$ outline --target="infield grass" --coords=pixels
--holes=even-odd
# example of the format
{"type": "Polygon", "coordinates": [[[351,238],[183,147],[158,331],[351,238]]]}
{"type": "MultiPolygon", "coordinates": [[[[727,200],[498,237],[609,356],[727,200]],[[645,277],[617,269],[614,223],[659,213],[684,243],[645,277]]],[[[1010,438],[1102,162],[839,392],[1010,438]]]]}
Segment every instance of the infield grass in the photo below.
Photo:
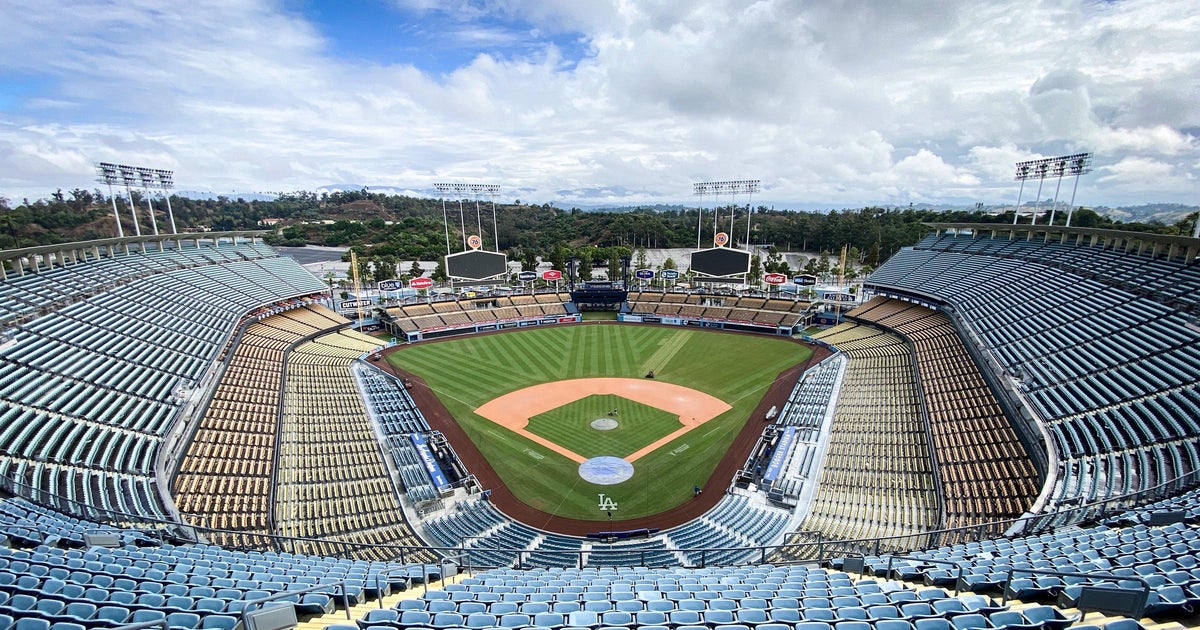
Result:
{"type": "Polygon", "coordinates": [[[527,430],[561,445],[574,452],[588,458],[603,456],[627,457],[646,445],[671,433],[681,427],[678,417],[662,410],[610,394],[589,396],[530,418],[527,430]],[[613,420],[617,427],[607,430],[599,430],[591,426],[596,419],[613,420]]]}
{"type": "MultiPolygon", "coordinates": [[[[516,496],[524,502],[549,514],[604,522],[608,517],[597,509],[598,493],[605,493],[620,504],[613,520],[622,520],[660,513],[692,499],[692,485],[703,485],[778,373],[812,355],[807,347],[779,338],[686,328],[599,323],[538,328],[416,344],[389,355],[389,361],[424,378],[516,496]],[[653,369],[657,379],[709,393],[731,405],[732,409],[636,461],[634,477],[620,484],[604,486],[583,481],[574,462],[475,414],[473,410],[495,397],[536,384],[566,379],[597,377],[641,377],[653,369]]],[[[620,421],[633,401],[620,403],[620,421]]],[[[645,445],[655,438],[633,440],[645,445]]]]}

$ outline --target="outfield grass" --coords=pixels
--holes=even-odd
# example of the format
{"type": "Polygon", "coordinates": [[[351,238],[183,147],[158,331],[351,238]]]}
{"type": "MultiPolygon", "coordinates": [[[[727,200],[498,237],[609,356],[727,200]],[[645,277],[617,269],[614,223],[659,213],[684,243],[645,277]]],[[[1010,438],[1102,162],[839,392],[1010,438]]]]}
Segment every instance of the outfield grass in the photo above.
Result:
{"type": "Polygon", "coordinates": [[[665,411],[614,395],[592,395],[530,418],[527,429],[585,457],[610,456],[627,457],[646,445],[671,433],[681,427],[678,417],[665,411]],[[616,428],[605,430],[592,429],[591,423],[597,419],[610,419],[616,422],[616,428]],[[610,415],[616,409],[616,415],[610,415]]]}
{"type": "Polygon", "coordinates": [[[703,485],[775,377],[781,371],[810,357],[808,348],[779,338],[694,329],[622,324],[589,324],[550,327],[460,338],[405,347],[389,356],[389,361],[424,378],[517,497],[540,510],[556,515],[601,521],[608,518],[597,509],[597,495],[604,492],[619,503],[616,521],[660,513],[691,499],[693,484],[703,485]],[[619,485],[603,486],[582,481],[576,463],[476,415],[473,410],[494,397],[536,384],[566,379],[607,376],[640,378],[653,369],[658,379],[710,394],[733,406],[731,410],[635,462],[635,476],[619,485]]]}

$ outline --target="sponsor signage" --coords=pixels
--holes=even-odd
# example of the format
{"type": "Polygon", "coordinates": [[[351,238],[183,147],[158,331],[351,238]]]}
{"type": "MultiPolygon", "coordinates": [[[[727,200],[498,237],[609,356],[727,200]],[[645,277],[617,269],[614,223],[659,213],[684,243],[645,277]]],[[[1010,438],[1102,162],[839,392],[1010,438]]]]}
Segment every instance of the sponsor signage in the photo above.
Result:
{"type": "Polygon", "coordinates": [[[810,286],[815,285],[817,279],[815,275],[810,275],[806,274],[804,275],[798,275],[793,277],[793,283],[797,285],[806,286],[810,286]]]}
{"type": "Polygon", "coordinates": [[[851,294],[842,294],[831,292],[829,292],[822,295],[823,299],[830,301],[853,302],[855,301],[855,296],[851,294]]]}
{"type": "Polygon", "coordinates": [[[650,269],[639,269],[635,271],[635,275],[638,279],[645,280],[650,280],[654,278],[654,271],[650,269]]]}
{"type": "Polygon", "coordinates": [[[417,277],[409,280],[409,287],[413,289],[430,289],[433,285],[433,279],[426,277],[417,277]]]}
{"type": "Polygon", "coordinates": [[[787,276],[781,273],[768,273],[763,276],[763,281],[768,284],[775,285],[779,285],[784,284],[787,280],[787,276]]]}
{"type": "Polygon", "coordinates": [[[778,440],[777,445],[763,477],[764,481],[773,482],[778,478],[786,461],[789,454],[796,442],[796,430],[794,426],[788,426],[778,440]]]}
{"type": "Polygon", "coordinates": [[[417,450],[420,458],[434,486],[441,490],[446,488],[450,485],[435,458],[428,444],[424,435],[416,433],[412,433],[409,438],[417,450]]]}
{"type": "Polygon", "coordinates": [[[678,270],[672,269],[665,269],[659,272],[660,277],[666,280],[674,280],[678,278],[680,274],[678,270]]]}
{"type": "Polygon", "coordinates": [[[552,269],[542,272],[542,278],[547,281],[556,281],[562,279],[562,271],[552,269]]]}
{"type": "Polygon", "coordinates": [[[533,271],[521,271],[518,275],[518,280],[522,282],[531,282],[537,280],[537,273],[533,271]]]}
{"type": "Polygon", "coordinates": [[[371,306],[371,301],[366,299],[360,299],[358,300],[348,300],[340,302],[340,308],[345,309],[355,309],[359,307],[371,306]]]}
{"type": "Polygon", "coordinates": [[[403,284],[400,280],[392,279],[392,280],[379,281],[378,286],[379,290],[384,291],[396,291],[402,288],[403,284]]]}
{"type": "Polygon", "coordinates": [[[724,232],[718,232],[714,237],[714,244],[719,247],[726,246],[729,242],[729,235],[724,232]]]}
{"type": "Polygon", "coordinates": [[[482,245],[482,240],[480,236],[476,235],[470,235],[467,240],[467,243],[470,248],[475,250],[479,249],[482,245]]]}

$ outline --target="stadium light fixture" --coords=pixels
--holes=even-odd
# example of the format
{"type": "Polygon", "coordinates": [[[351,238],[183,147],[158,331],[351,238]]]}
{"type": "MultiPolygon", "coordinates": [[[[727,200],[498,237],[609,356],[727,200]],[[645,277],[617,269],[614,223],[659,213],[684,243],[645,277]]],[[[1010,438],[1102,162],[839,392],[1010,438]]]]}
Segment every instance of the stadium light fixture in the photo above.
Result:
{"type": "MultiPolygon", "coordinates": [[[[168,191],[174,188],[173,171],[104,162],[96,162],[99,182],[108,184],[118,229],[118,236],[123,237],[123,232],[116,209],[115,198],[112,193],[112,184],[125,185],[135,229],[135,235],[141,236],[140,226],[130,190],[135,187],[148,191],[160,190],[166,200],[172,234],[178,234],[170,203],[168,191]]],[[[158,227],[149,193],[147,199],[154,235],[158,234],[158,227]]]]}
{"type": "MultiPolygon", "coordinates": [[[[717,200],[720,194],[728,192],[731,196],[730,219],[730,229],[732,230],[735,219],[734,201],[737,194],[744,193],[748,194],[748,204],[754,192],[759,192],[761,181],[758,179],[734,180],[699,182],[693,184],[693,194],[700,197],[700,209],[698,218],[697,237],[697,250],[701,247],[700,236],[704,196],[712,193],[717,200]]],[[[749,246],[752,207],[748,206],[746,238],[746,245],[749,246]]],[[[714,207],[714,236],[718,229],[719,210],[714,207]]]]}
{"type": "Polygon", "coordinates": [[[124,234],[115,200],[115,195],[111,186],[115,183],[121,183],[121,179],[116,169],[116,164],[98,162],[96,165],[98,176],[97,181],[108,185],[113,212],[116,225],[118,238],[123,238],[124,234]]]}
{"type": "Polygon", "coordinates": [[[1036,224],[1037,216],[1041,201],[1040,195],[1044,179],[1055,176],[1058,180],[1050,221],[1052,225],[1062,176],[1067,175],[1074,175],[1076,179],[1066,226],[1070,225],[1079,176],[1091,172],[1092,153],[1089,152],[1020,162],[1016,163],[1015,179],[1022,182],[1014,215],[1013,225],[1017,224],[1020,212],[1020,201],[1025,180],[1038,179],[1038,188],[1037,199],[1030,224],[1036,224]]]}
{"type": "Polygon", "coordinates": [[[445,207],[445,197],[447,193],[454,193],[459,199],[460,223],[463,239],[463,249],[467,250],[467,237],[465,225],[465,215],[462,203],[463,195],[470,194],[476,200],[477,230],[482,240],[481,213],[479,202],[479,196],[484,195],[490,197],[493,217],[493,229],[494,251],[499,252],[498,239],[498,224],[495,207],[495,199],[499,192],[501,187],[497,184],[434,183],[434,187],[442,198],[444,224],[446,235],[447,255],[450,254],[448,227],[448,219],[445,207]]]}

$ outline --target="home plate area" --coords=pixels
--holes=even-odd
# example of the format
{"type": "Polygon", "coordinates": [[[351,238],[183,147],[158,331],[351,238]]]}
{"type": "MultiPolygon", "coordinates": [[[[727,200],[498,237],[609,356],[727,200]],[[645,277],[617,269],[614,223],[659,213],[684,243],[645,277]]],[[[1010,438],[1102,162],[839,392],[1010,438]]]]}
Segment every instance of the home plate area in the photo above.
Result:
{"type": "Polygon", "coordinates": [[[631,478],[634,472],[634,468],[632,464],[624,459],[610,456],[601,456],[585,460],[579,467],[579,475],[585,481],[599,485],[613,485],[621,483],[631,478]]]}

